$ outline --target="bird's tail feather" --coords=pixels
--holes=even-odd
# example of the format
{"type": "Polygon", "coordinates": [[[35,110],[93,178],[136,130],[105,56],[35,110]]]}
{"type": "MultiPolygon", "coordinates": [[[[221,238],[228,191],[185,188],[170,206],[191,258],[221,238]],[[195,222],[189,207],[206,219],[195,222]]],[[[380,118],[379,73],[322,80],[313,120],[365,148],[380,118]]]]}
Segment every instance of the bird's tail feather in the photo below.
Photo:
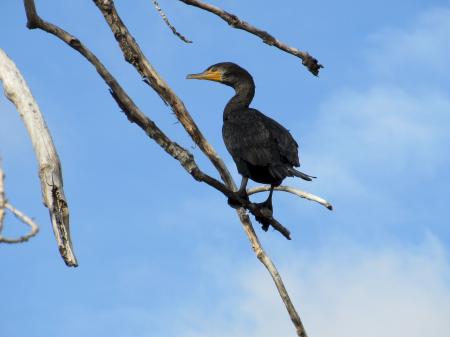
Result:
{"type": "Polygon", "coordinates": [[[293,168],[289,168],[289,173],[293,174],[292,175],[300,178],[307,181],[312,181],[312,179],[316,178],[315,176],[311,176],[302,172],[299,171],[293,168]]]}

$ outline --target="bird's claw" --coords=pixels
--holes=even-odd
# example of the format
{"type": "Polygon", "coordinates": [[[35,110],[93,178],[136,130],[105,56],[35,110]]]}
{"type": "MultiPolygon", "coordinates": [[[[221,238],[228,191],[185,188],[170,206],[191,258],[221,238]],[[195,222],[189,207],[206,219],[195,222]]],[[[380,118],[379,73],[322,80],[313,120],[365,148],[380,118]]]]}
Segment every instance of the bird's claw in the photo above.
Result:
{"type": "Polygon", "coordinates": [[[270,222],[266,219],[271,219],[273,215],[273,209],[272,204],[266,201],[267,202],[259,203],[254,204],[258,207],[262,217],[258,216],[255,216],[255,218],[261,225],[262,223],[262,229],[263,231],[267,231],[270,225],[270,222]]]}
{"type": "Polygon", "coordinates": [[[244,193],[236,192],[234,192],[232,197],[229,197],[227,203],[228,201],[229,206],[236,209],[240,207],[242,207],[242,203],[238,200],[240,199],[249,202],[249,198],[246,192],[244,190],[244,193]]]}

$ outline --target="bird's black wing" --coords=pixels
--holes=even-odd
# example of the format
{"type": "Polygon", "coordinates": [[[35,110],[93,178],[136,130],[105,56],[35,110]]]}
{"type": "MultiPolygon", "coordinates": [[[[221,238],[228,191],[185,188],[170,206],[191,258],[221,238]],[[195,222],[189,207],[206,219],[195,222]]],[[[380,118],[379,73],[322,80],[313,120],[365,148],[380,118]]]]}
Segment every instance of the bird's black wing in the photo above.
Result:
{"type": "Polygon", "coordinates": [[[298,145],[297,143],[288,130],[276,121],[262,114],[261,114],[264,118],[266,120],[265,125],[269,128],[272,139],[276,142],[281,158],[283,162],[297,167],[300,166],[298,152],[298,145]]]}
{"type": "Polygon", "coordinates": [[[247,110],[235,113],[232,119],[224,121],[223,132],[224,141],[228,150],[235,160],[239,160],[244,161],[256,166],[282,165],[299,166],[297,144],[287,129],[272,119],[266,116],[254,109],[247,109],[247,110]]]}

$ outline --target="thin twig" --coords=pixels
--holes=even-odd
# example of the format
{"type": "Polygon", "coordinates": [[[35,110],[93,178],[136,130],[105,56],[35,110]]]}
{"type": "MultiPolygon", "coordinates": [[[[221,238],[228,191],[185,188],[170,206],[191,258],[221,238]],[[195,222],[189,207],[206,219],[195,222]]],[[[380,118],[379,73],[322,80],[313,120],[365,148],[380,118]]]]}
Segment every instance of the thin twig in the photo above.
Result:
{"type": "Polygon", "coordinates": [[[193,41],[188,39],[176,30],[176,29],[170,22],[168,18],[161,8],[157,0],[152,0],[152,1],[154,5],[157,10],[168,27],[170,28],[174,35],[175,35],[183,41],[183,42],[188,43],[192,43],[193,41]]]}
{"type": "MultiPolygon", "coordinates": [[[[62,174],[60,160],[43,116],[36,101],[33,96],[25,80],[11,59],[0,48],[0,79],[3,83],[5,94],[8,99],[15,105],[30,137],[39,167],[39,176],[41,183],[41,187],[44,204],[49,210],[53,229],[60,253],[67,265],[77,267],[77,261],[73,249],[70,235],[69,214],[69,208],[64,194],[62,174]]],[[[34,3],[28,10],[35,13],[34,3]]]]}
{"type": "Polygon", "coordinates": [[[38,225],[30,218],[18,210],[8,203],[5,196],[4,181],[5,176],[2,168],[1,157],[0,159],[0,243],[7,243],[11,244],[16,243],[22,243],[27,241],[38,233],[39,229],[38,225]],[[29,233],[16,239],[10,239],[5,237],[1,234],[3,229],[3,223],[5,215],[5,208],[10,210],[19,220],[27,225],[31,228],[29,233]]]}
{"type": "Polygon", "coordinates": [[[29,217],[25,215],[25,214],[18,210],[10,204],[6,202],[5,207],[5,208],[9,209],[19,220],[30,227],[30,232],[27,234],[16,239],[11,239],[3,237],[0,233],[0,242],[5,243],[13,244],[18,243],[22,243],[27,241],[31,238],[35,236],[39,231],[39,226],[29,217]]]}
{"type": "MultiPolygon", "coordinates": [[[[36,15],[33,0],[24,0],[26,6],[32,10],[27,10],[28,28],[40,28],[58,37],[82,54],[85,58],[93,64],[100,75],[110,87],[112,95],[124,112],[129,120],[137,124],[168,153],[180,162],[184,169],[192,175],[197,181],[204,181],[219,190],[226,195],[230,195],[231,191],[237,189],[235,184],[222,160],[203,136],[181,101],[164,81],[156,72],[148,61],[143,55],[132,36],[131,36],[116,12],[113,2],[108,0],[93,0],[103,13],[121,48],[127,61],[134,65],[141,75],[148,80],[153,89],[158,93],[165,103],[170,105],[172,109],[191,137],[213,163],[220,173],[227,186],[201,172],[194,160],[193,155],[176,143],[171,141],[152,121],[141,112],[113,77],[95,56],[76,38],[54,25],[44,21],[36,15]]],[[[306,337],[306,332],[284,286],[283,282],[271,260],[264,251],[257,237],[249,218],[246,213],[244,208],[240,207],[237,211],[247,235],[258,258],[264,265],[270,273],[300,337],[306,337]]],[[[238,200],[241,204],[245,204],[245,200],[238,200]]],[[[251,203],[245,207],[250,207],[251,203]]]]}
{"type": "Polygon", "coordinates": [[[243,30],[248,32],[261,38],[263,42],[271,46],[274,46],[281,50],[300,58],[303,64],[313,75],[318,76],[319,72],[323,65],[319,64],[317,59],[316,59],[308,53],[288,45],[277,39],[266,31],[260,29],[241,19],[235,15],[228,12],[220,8],[198,0],[179,0],[184,3],[212,13],[218,16],[228,23],[231,27],[243,30]]]}
{"type": "MultiPolygon", "coordinates": [[[[322,198],[310,193],[299,190],[289,186],[285,186],[281,185],[281,186],[274,187],[276,191],[281,191],[290,193],[298,196],[305,199],[316,202],[322,205],[328,209],[333,211],[333,206],[329,202],[322,198]]],[[[270,191],[271,185],[264,185],[262,186],[258,186],[247,190],[247,194],[250,195],[262,192],[270,191]]]]}

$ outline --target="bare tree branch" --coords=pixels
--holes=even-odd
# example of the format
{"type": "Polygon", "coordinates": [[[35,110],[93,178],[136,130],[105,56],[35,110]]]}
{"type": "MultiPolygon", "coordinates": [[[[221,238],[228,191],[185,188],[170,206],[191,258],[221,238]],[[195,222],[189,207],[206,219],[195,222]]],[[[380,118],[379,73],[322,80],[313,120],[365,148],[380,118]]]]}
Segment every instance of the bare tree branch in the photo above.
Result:
{"type": "MultiPolygon", "coordinates": [[[[236,189],[236,186],[227,168],[215,150],[205,138],[194,121],[184,104],[152,66],[119,16],[115,8],[113,1],[105,0],[94,0],[94,2],[102,12],[121,49],[126,60],[133,65],[140,75],[146,79],[146,81],[172,109],[176,116],[193,140],[208,157],[219,172],[223,180],[229,188],[236,189]]],[[[263,213],[259,207],[242,199],[236,199],[235,194],[231,194],[229,190],[220,185],[216,180],[202,173],[201,178],[198,177],[195,179],[203,181],[219,190],[228,197],[234,198],[243,206],[249,210],[255,215],[257,219],[262,219],[287,238],[290,239],[290,232],[270,215],[263,213]]],[[[267,226],[265,223],[262,228],[267,231],[267,226]]],[[[121,106],[122,110],[127,108],[121,106]]]]}
{"type": "MultiPolygon", "coordinates": [[[[310,193],[306,192],[288,186],[284,186],[283,185],[275,187],[275,190],[280,191],[287,192],[298,196],[302,198],[316,202],[322,205],[328,209],[333,211],[333,206],[327,201],[322,198],[310,193]]],[[[262,185],[264,186],[259,186],[247,190],[247,194],[250,195],[262,192],[269,191],[270,191],[271,186],[269,185],[262,185]]]]}
{"type": "Polygon", "coordinates": [[[168,27],[170,28],[174,35],[175,35],[179,38],[184,42],[186,43],[190,43],[194,42],[188,39],[177,31],[175,27],[171,24],[168,18],[161,8],[157,0],[152,0],[153,3],[156,9],[159,13],[168,27]]]}
{"type": "Polygon", "coordinates": [[[0,80],[3,84],[6,97],[16,106],[21,118],[25,125],[32,142],[39,166],[39,175],[41,183],[41,188],[45,206],[49,209],[54,232],[60,253],[65,262],[68,266],[77,266],[77,261],[73,251],[70,235],[69,218],[69,211],[63,188],[63,181],[60,161],[47,126],[38,106],[26,82],[13,62],[8,57],[4,51],[0,49],[0,80]]]}
{"type": "MultiPolygon", "coordinates": [[[[126,60],[134,66],[143,77],[147,79],[148,83],[172,109],[177,117],[195,142],[215,165],[226,185],[203,173],[198,167],[190,153],[178,144],[172,141],[157,127],[155,123],[143,114],[114,78],[93,53],[88,50],[79,40],[53,24],[44,21],[37,16],[33,0],[24,0],[28,19],[27,25],[30,29],[39,28],[56,36],[78,51],[90,62],[94,65],[97,71],[109,86],[113,97],[124,112],[129,120],[137,124],[168,153],[180,162],[184,169],[188,172],[198,181],[203,181],[220,191],[225,195],[236,200],[251,211],[256,216],[260,215],[264,216],[256,205],[240,199],[231,191],[236,189],[235,184],[222,160],[203,136],[182,102],[165,82],[157,73],[142,53],[139,47],[119,17],[115,9],[113,1],[107,0],[93,0],[102,12],[122,50],[126,60]]],[[[264,251],[258,239],[245,209],[241,207],[237,211],[247,235],[258,258],[264,265],[270,273],[293,322],[296,328],[298,336],[307,337],[306,332],[285,288],[282,280],[271,260],[264,251]]]]}
{"type": "Polygon", "coordinates": [[[163,100],[168,105],[169,105],[176,116],[193,140],[199,147],[211,160],[213,164],[219,172],[223,181],[230,187],[234,187],[230,174],[223,161],[205,138],[186,108],[184,104],[152,66],[141,50],[139,46],[131,35],[116,11],[113,1],[107,0],[94,0],[94,2],[101,11],[122,51],[126,61],[133,65],[138,72],[163,100]]]}
{"type": "Polygon", "coordinates": [[[269,272],[276,286],[278,292],[287,310],[293,324],[299,337],[307,337],[306,331],[298,313],[295,308],[284,285],[282,278],[274,264],[263,248],[255,232],[250,219],[243,208],[241,208],[237,211],[245,232],[252,246],[252,248],[259,260],[269,272]]]}
{"type": "Polygon", "coordinates": [[[5,196],[4,181],[5,176],[2,167],[1,158],[0,161],[0,243],[10,243],[8,244],[21,243],[27,241],[38,233],[39,229],[38,225],[30,218],[21,212],[16,209],[10,204],[7,201],[5,196]],[[16,239],[10,239],[5,237],[1,234],[3,229],[3,223],[5,216],[5,208],[9,209],[20,221],[24,223],[30,227],[30,232],[27,234],[16,239]]]}
{"type": "MultiPolygon", "coordinates": [[[[264,214],[257,205],[240,198],[229,188],[217,180],[202,172],[197,165],[192,154],[176,143],[171,141],[164,132],[157,127],[155,123],[142,113],[132,100],[95,55],[90,51],[76,38],[60,28],[52,24],[45,21],[39,18],[31,18],[30,22],[40,25],[36,27],[30,24],[29,27],[34,28],[40,28],[58,37],[80,53],[95,66],[98,72],[110,88],[113,97],[131,122],[134,122],[142,128],[150,138],[154,139],[166,152],[179,161],[186,171],[190,174],[198,181],[204,182],[215,188],[221,192],[226,196],[234,200],[249,210],[257,217],[265,220],[275,229],[288,239],[290,239],[290,232],[274,218],[270,215],[264,214]]],[[[218,165],[223,162],[212,147],[201,134],[195,134],[194,140],[198,140],[208,155],[208,157],[218,165]]],[[[235,185],[224,164],[221,168],[225,177],[234,188],[235,185]]],[[[187,125],[195,133],[196,125],[187,125]]],[[[187,116],[179,114],[187,119],[192,117],[186,111],[187,116]]],[[[176,95],[172,93],[177,100],[184,106],[176,95]]],[[[31,10],[26,13],[34,13],[31,10]]],[[[26,5],[29,1],[25,0],[26,5]]]]}
{"type": "Polygon", "coordinates": [[[212,13],[218,16],[228,23],[233,28],[244,30],[261,38],[263,42],[271,46],[274,46],[283,51],[298,57],[302,60],[302,63],[313,75],[318,76],[319,72],[323,65],[319,64],[317,59],[316,59],[308,53],[290,46],[280,41],[266,31],[260,29],[241,19],[235,15],[215,6],[198,0],[179,0],[184,3],[212,13]]]}
{"type": "MultiPolygon", "coordinates": [[[[103,78],[110,88],[113,97],[124,112],[129,120],[137,124],[169,154],[180,162],[183,167],[198,181],[204,182],[215,188],[224,194],[249,210],[258,218],[263,219],[275,229],[288,239],[290,239],[290,232],[275,219],[270,215],[263,213],[260,207],[252,203],[238,197],[226,186],[217,180],[202,172],[198,167],[194,160],[193,156],[189,152],[166,136],[163,131],[158,128],[155,123],[142,113],[132,100],[109,72],[94,54],[90,51],[76,38],[60,28],[41,19],[32,17],[28,22],[30,28],[39,28],[52,34],[58,37],[80,53],[95,66],[99,74],[103,78]],[[32,24],[39,24],[37,27],[32,24]]],[[[235,184],[230,175],[222,160],[211,146],[201,134],[195,134],[196,125],[186,125],[194,132],[194,141],[199,140],[198,145],[203,147],[211,161],[215,162],[220,167],[225,178],[235,190],[235,184]]],[[[179,115],[185,118],[185,123],[190,116],[186,110],[187,116],[184,116],[181,112],[179,115]]],[[[179,102],[183,104],[176,95],[172,93],[179,102]]],[[[34,13],[31,9],[26,13],[34,13]]],[[[25,0],[26,5],[29,1],[25,0]]]]}

